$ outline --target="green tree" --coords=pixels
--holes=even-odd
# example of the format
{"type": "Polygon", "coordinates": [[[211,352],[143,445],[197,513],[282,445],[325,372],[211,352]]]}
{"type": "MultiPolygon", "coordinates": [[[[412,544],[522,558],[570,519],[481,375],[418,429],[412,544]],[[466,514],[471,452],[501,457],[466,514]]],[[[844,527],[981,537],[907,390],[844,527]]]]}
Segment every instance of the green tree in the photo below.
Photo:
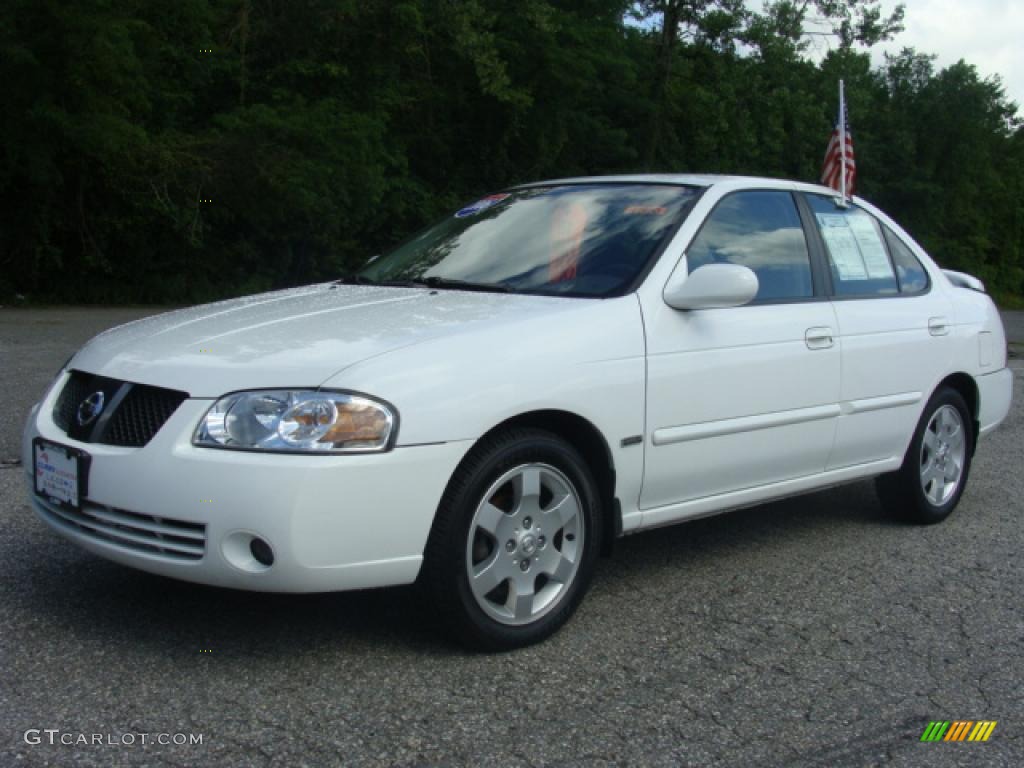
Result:
{"type": "Polygon", "coordinates": [[[7,96],[0,131],[0,298],[19,292],[40,301],[189,302],[323,279],[351,270],[457,204],[508,185],[537,178],[644,170],[750,173],[815,180],[834,117],[836,80],[846,80],[862,191],[905,224],[944,264],[976,272],[1003,295],[1022,294],[1024,146],[1016,110],[996,80],[986,80],[964,62],[938,72],[928,55],[907,50],[873,69],[867,49],[900,32],[902,7],[885,16],[876,0],[772,0],[756,11],[740,0],[521,0],[188,0],[156,4],[133,0],[8,0],[0,20],[0,72],[7,96]],[[824,38],[831,49],[817,64],[812,56],[824,38]]]}

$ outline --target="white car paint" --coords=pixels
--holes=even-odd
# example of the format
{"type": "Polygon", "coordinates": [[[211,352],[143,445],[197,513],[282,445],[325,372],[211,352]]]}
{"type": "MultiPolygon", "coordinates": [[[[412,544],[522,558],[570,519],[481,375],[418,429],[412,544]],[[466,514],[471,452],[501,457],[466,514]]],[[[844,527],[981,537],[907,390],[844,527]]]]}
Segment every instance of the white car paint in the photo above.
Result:
{"type": "Polygon", "coordinates": [[[178,578],[232,587],[273,591],[321,591],[407,583],[416,579],[432,521],[446,483],[468,450],[488,431],[524,413],[559,411],[574,414],[597,428],[608,448],[623,532],[631,532],[868,476],[898,467],[928,396],[950,374],[968,375],[978,386],[980,434],[995,428],[1008,412],[1013,379],[1006,367],[1005,338],[996,308],[985,294],[955,285],[897,225],[864,201],[855,200],[901,236],[927,269],[933,288],[925,296],[762,305],[680,311],[664,303],[667,284],[687,279],[685,250],[713,205],[731,191],[754,188],[827,193],[822,187],[775,180],[701,176],[636,176],[615,179],[708,187],[636,291],[616,298],[592,299],[323,284],[177,311],[114,328],[91,341],[71,360],[68,369],[189,392],[189,398],[142,449],[72,441],[52,420],[53,407],[68,374],[63,372],[30,415],[23,439],[23,459],[33,504],[45,523],[89,550],[127,565],[178,578]],[[338,387],[394,403],[401,417],[396,447],[389,452],[363,455],[289,455],[217,450],[192,444],[197,423],[216,398],[240,389],[338,387]],[[31,493],[32,440],[38,436],[91,454],[88,502],[95,513],[115,518],[121,512],[206,524],[202,559],[183,562],[99,538],[65,523],[48,502],[31,493]],[[277,557],[266,569],[237,556],[237,542],[252,534],[267,539],[277,557]]]}
{"type": "Polygon", "coordinates": [[[749,488],[823,471],[834,438],[840,382],[839,346],[810,349],[805,338],[807,328],[836,326],[830,302],[753,306],[680,312],[656,300],[644,308],[648,339],[648,427],[651,433],[640,506],[647,511],[678,502],[716,495],[734,489],[738,481],[749,488]]]}

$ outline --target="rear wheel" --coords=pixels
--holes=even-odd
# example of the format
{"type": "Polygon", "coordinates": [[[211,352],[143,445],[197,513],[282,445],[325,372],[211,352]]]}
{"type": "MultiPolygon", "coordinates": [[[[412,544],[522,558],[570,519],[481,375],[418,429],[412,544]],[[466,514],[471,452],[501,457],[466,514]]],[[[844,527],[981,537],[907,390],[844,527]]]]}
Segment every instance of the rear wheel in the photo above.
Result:
{"type": "Polygon", "coordinates": [[[887,509],[898,516],[913,522],[932,524],[944,520],[955,508],[966,486],[971,462],[971,448],[973,444],[973,423],[966,403],[958,391],[948,387],[941,387],[931,398],[922,415],[900,470],[878,478],[876,483],[880,498],[887,509]]]}
{"type": "Polygon", "coordinates": [[[537,430],[511,430],[481,442],[459,467],[446,490],[429,540],[424,565],[424,584],[459,639],[473,646],[493,650],[505,650],[534,643],[549,636],[567,620],[581,600],[589,582],[601,542],[600,501],[590,470],[574,448],[553,434],[537,430]]]}

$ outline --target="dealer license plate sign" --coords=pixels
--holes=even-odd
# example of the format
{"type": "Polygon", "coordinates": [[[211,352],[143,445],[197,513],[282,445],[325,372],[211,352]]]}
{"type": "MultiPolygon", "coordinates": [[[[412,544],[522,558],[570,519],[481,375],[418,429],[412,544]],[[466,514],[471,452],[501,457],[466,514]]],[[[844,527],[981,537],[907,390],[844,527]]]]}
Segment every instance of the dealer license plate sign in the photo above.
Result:
{"type": "Polygon", "coordinates": [[[33,463],[35,490],[37,494],[58,505],[80,508],[84,484],[85,454],[75,449],[37,439],[33,443],[33,463]]]}

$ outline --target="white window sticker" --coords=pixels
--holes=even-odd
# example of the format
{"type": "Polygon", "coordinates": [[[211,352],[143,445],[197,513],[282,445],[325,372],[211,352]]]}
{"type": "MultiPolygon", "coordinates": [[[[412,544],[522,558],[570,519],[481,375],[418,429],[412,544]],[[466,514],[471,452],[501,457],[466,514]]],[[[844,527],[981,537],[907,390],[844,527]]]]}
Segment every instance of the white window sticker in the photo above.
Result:
{"type": "Polygon", "coordinates": [[[845,216],[841,214],[816,214],[823,236],[841,280],[868,280],[868,273],[855,236],[850,228],[845,216]]]}
{"type": "Polygon", "coordinates": [[[878,232],[867,213],[857,212],[848,216],[849,225],[859,246],[869,279],[891,279],[895,277],[893,269],[878,232]]]}
{"type": "Polygon", "coordinates": [[[879,234],[869,216],[861,211],[852,211],[848,214],[815,214],[840,279],[846,281],[877,279],[894,279],[895,275],[879,234]]]}

